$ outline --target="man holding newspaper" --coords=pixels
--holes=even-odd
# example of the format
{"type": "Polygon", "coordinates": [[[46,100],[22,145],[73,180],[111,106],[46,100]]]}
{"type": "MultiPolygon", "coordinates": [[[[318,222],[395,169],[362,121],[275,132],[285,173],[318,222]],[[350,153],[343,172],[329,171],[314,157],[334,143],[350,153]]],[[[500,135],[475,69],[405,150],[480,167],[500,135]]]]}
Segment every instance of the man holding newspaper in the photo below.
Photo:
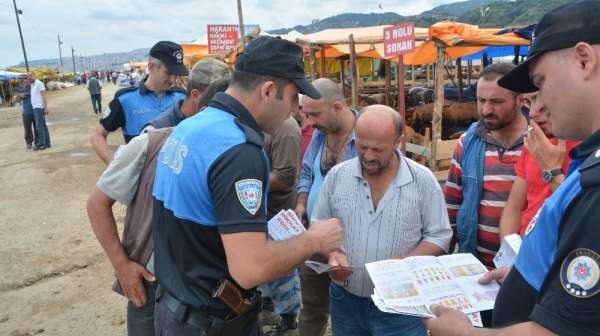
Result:
{"type": "Polygon", "coordinates": [[[329,258],[330,275],[333,279],[330,289],[331,320],[333,335],[426,335],[426,330],[418,317],[381,312],[371,300],[373,285],[365,268],[366,263],[389,258],[401,258],[417,255],[441,255],[447,251],[452,232],[450,227],[442,191],[436,179],[428,169],[403,156],[398,149],[403,128],[402,118],[396,111],[384,105],[373,105],[364,109],[356,121],[356,129],[358,158],[351,159],[332,168],[326,177],[310,221],[315,222],[337,218],[344,224],[344,238],[341,252],[334,252],[329,258]]]}

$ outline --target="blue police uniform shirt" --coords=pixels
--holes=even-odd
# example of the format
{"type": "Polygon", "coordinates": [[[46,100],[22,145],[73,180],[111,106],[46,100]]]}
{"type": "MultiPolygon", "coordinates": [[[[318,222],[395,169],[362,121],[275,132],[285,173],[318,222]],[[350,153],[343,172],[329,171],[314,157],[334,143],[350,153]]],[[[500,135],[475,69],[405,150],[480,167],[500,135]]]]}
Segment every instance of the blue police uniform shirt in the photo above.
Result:
{"type": "Polygon", "coordinates": [[[107,132],[112,132],[121,127],[126,142],[128,142],[134,137],[140,134],[144,126],[150,122],[162,112],[170,108],[179,101],[185,98],[185,92],[177,88],[167,90],[163,95],[159,96],[145,86],[145,80],[138,86],[129,88],[125,88],[118,91],[101,118],[100,122],[107,132]]]}
{"type": "Polygon", "coordinates": [[[548,271],[554,260],[560,223],[563,215],[569,205],[572,201],[582,190],[580,182],[581,173],[578,168],[582,165],[582,160],[576,159],[570,162],[569,171],[568,175],[559,188],[545,201],[544,205],[532,219],[526,230],[521,247],[514,266],[528,283],[538,292],[548,271]],[[539,251],[544,251],[544,253],[539,253],[539,251]]]}
{"type": "Polygon", "coordinates": [[[153,229],[156,277],[163,288],[185,304],[193,307],[226,310],[225,306],[210,295],[220,280],[225,279],[235,282],[228,271],[225,253],[220,235],[241,232],[266,232],[266,202],[269,171],[268,162],[262,146],[262,134],[255,121],[242,104],[227,94],[221,93],[216,95],[207,108],[200,113],[183,121],[175,128],[165,143],[158,158],[153,192],[154,204],[153,229]]]}
{"type": "Polygon", "coordinates": [[[534,217],[528,227],[515,265],[502,285],[495,304],[492,325],[497,327],[531,320],[560,335],[600,335],[600,295],[595,295],[600,292],[600,247],[597,243],[597,237],[600,232],[600,228],[597,224],[600,217],[600,169],[600,132],[597,132],[571,151],[572,160],[565,180],[534,217]]]}

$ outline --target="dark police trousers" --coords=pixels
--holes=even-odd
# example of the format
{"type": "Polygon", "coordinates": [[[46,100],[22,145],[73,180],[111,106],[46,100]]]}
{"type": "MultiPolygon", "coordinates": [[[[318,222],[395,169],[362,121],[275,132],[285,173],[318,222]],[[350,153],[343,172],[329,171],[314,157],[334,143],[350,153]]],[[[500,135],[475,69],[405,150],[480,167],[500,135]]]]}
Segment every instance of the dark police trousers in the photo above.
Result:
{"type": "Polygon", "coordinates": [[[257,295],[257,303],[247,312],[230,320],[224,321],[217,317],[210,316],[205,312],[191,309],[181,303],[171,295],[165,291],[160,291],[157,295],[155,306],[155,336],[216,336],[220,335],[227,336],[261,336],[261,331],[259,327],[257,318],[262,306],[260,299],[260,295],[257,295]]]}

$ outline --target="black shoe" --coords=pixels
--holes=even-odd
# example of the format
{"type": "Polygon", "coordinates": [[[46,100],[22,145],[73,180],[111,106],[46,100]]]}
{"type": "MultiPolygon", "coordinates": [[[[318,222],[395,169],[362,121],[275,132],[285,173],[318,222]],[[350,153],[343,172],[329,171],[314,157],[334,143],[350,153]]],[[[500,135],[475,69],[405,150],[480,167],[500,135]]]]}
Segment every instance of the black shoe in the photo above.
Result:
{"type": "Polygon", "coordinates": [[[46,148],[46,146],[36,146],[32,149],[35,151],[41,150],[45,150],[46,148]]]}
{"type": "Polygon", "coordinates": [[[297,315],[293,314],[282,314],[280,320],[278,324],[275,328],[275,336],[283,336],[287,334],[288,332],[296,330],[298,326],[296,319],[297,315]]]}

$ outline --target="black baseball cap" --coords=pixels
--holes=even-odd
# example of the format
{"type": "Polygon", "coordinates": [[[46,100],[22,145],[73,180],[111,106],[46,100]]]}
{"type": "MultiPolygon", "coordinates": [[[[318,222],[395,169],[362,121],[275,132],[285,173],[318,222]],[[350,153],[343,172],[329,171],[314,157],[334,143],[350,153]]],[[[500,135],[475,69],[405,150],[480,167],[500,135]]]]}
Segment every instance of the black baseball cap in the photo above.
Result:
{"type": "Polygon", "coordinates": [[[246,46],[244,51],[238,54],[236,59],[235,70],[263,75],[289,79],[297,86],[299,92],[308,96],[313,99],[320,99],[321,95],[311,83],[306,78],[304,73],[303,50],[299,45],[286,40],[269,36],[262,36],[255,39],[246,46]]]}
{"type": "Polygon", "coordinates": [[[176,43],[169,41],[160,41],[153,46],[150,50],[150,56],[160,60],[166,67],[168,72],[175,75],[180,76],[187,76],[189,72],[187,68],[183,62],[183,51],[180,45],[176,43]]]}
{"type": "Polygon", "coordinates": [[[536,26],[532,38],[526,61],[498,80],[498,85],[514,92],[528,93],[538,91],[538,88],[534,85],[529,76],[529,66],[532,61],[544,53],[552,51],[574,47],[578,42],[586,42],[592,44],[600,44],[600,1],[580,1],[561,6],[547,13],[536,26]]]}

